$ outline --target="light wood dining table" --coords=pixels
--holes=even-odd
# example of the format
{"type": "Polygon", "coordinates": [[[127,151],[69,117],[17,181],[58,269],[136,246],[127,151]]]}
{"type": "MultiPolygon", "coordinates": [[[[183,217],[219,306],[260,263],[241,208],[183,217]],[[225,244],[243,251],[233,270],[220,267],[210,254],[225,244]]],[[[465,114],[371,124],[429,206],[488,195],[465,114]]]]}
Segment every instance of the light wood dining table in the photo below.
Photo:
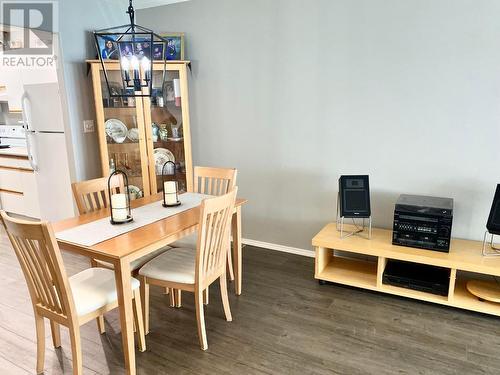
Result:
{"type": "MultiPolygon", "coordinates": [[[[141,227],[91,246],[86,246],[57,239],[59,246],[63,250],[110,263],[114,265],[119,307],[125,366],[127,374],[136,374],[135,351],[132,302],[131,273],[130,263],[141,257],[180,239],[185,236],[196,231],[199,218],[199,206],[198,206],[141,227]]],[[[235,295],[240,295],[242,291],[242,253],[241,230],[241,208],[248,200],[237,198],[232,221],[232,256],[235,280],[235,295]]],[[[65,230],[110,216],[109,209],[102,209],[90,213],[53,223],[53,228],[56,233],[65,230]]],[[[135,208],[162,200],[162,193],[157,193],[131,202],[131,207],[135,208]]],[[[160,204],[158,209],[164,209],[160,204]]]]}

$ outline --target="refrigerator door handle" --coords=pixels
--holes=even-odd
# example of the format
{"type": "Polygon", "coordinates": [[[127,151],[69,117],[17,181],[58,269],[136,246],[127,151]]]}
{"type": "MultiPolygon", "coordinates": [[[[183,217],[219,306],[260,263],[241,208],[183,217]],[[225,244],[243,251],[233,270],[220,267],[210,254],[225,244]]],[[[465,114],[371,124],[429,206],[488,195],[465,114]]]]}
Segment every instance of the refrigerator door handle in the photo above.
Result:
{"type": "Polygon", "coordinates": [[[31,145],[31,135],[35,136],[35,131],[31,129],[27,113],[27,108],[26,104],[30,100],[25,92],[21,100],[22,108],[22,116],[24,125],[23,126],[25,131],[26,145],[28,157],[31,166],[34,171],[38,171],[38,166],[31,145]]]}
{"type": "Polygon", "coordinates": [[[39,169],[35,156],[32,149],[31,144],[30,138],[35,135],[35,131],[25,131],[26,135],[26,143],[28,158],[31,166],[34,171],[38,171],[39,169]]]}

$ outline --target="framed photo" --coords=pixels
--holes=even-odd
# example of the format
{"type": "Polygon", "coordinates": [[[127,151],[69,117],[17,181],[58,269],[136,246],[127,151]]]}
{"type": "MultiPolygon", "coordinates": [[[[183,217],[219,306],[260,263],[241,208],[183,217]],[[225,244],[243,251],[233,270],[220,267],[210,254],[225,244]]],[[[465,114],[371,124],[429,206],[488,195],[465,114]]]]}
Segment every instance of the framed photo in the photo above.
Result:
{"type": "Polygon", "coordinates": [[[120,57],[132,57],[133,55],[133,48],[132,43],[128,43],[120,42],[119,45],[120,57]]]}
{"type": "Polygon", "coordinates": [[[174,85],[173,81],[166,81],[164,84],[164,96],[166,101],[168,102],[175,101],[175,96],[174,85]]]}
{"type": "Polygon", "coordinates": [[[140,41],[135,43],[135,45],[134,54],[140,59],[145,56],[149,58],[151,53],[151,47],[150,42],[149,42],[140,41]]]}
{"type": "Polygon", "coordinates": [[[105,59],[118,60],[120,56],[120,52],[119,54],[117,43],[114,40],[110,38],[105,39],[100,37],[99,42],[99,47],[101,54],[102,58],[105,59]]]}
{"type": "Polygon", "coordinates": [[[164,50],[166,60],[184,60],[184,33],[162,33],[161,36],[167,39],[167,43],[165,47],[165,52],[164,50]]]}
{"type": "Polygon", "coordinates": [[[164,44],[162,43],[154,43],[153,46],[153,60],[163,60],[164,48],[164,44]]]}

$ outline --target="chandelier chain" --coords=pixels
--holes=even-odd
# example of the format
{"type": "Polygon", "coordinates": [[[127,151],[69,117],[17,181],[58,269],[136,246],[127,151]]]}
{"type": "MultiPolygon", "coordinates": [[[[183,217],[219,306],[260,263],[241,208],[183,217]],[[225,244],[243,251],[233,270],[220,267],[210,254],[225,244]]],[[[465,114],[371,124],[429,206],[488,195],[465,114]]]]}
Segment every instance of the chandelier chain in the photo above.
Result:
{"type": "Polygon", "coordinates": [[[129,5],[128,9],[126,13],[129,15],[132,31],[135,31],[135,11],[133,5],[133,0],[129,0],[129,5]]]}

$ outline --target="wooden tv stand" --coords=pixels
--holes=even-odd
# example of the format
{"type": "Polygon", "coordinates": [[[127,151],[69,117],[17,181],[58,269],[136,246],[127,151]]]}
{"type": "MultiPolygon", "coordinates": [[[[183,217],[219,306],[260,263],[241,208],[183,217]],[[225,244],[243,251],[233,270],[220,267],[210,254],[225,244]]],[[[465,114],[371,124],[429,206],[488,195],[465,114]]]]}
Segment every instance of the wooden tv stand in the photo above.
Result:
{"type": "Polygon", "coordinates": [[[485,258],[481,254],[482,242],[458,239],[452,239],[449,253],[392,245],[392,230],[373,228],[372,233],[372,239],[367,239],[358,235],[341,239],[334,223],[329,223],[312,239],[312,244],[315,249],[315,278],[321,281],[327,281],[436,303],[493,315],[500,316],[500,303],[482,301],[467,291],[466,284],[468,280],[488,276],[500,276],[500,257],[485,258]],[[441,296],[429,293],[383,284],[382,277],[388,259],[393,259],[449,268],[451,270],[449,291],[448,296],[441,296]],[[337,255],[334,250],[342,251],[341,257],[337,255]],[[471,276],[469,272],[477,274],[471,276]]]}

